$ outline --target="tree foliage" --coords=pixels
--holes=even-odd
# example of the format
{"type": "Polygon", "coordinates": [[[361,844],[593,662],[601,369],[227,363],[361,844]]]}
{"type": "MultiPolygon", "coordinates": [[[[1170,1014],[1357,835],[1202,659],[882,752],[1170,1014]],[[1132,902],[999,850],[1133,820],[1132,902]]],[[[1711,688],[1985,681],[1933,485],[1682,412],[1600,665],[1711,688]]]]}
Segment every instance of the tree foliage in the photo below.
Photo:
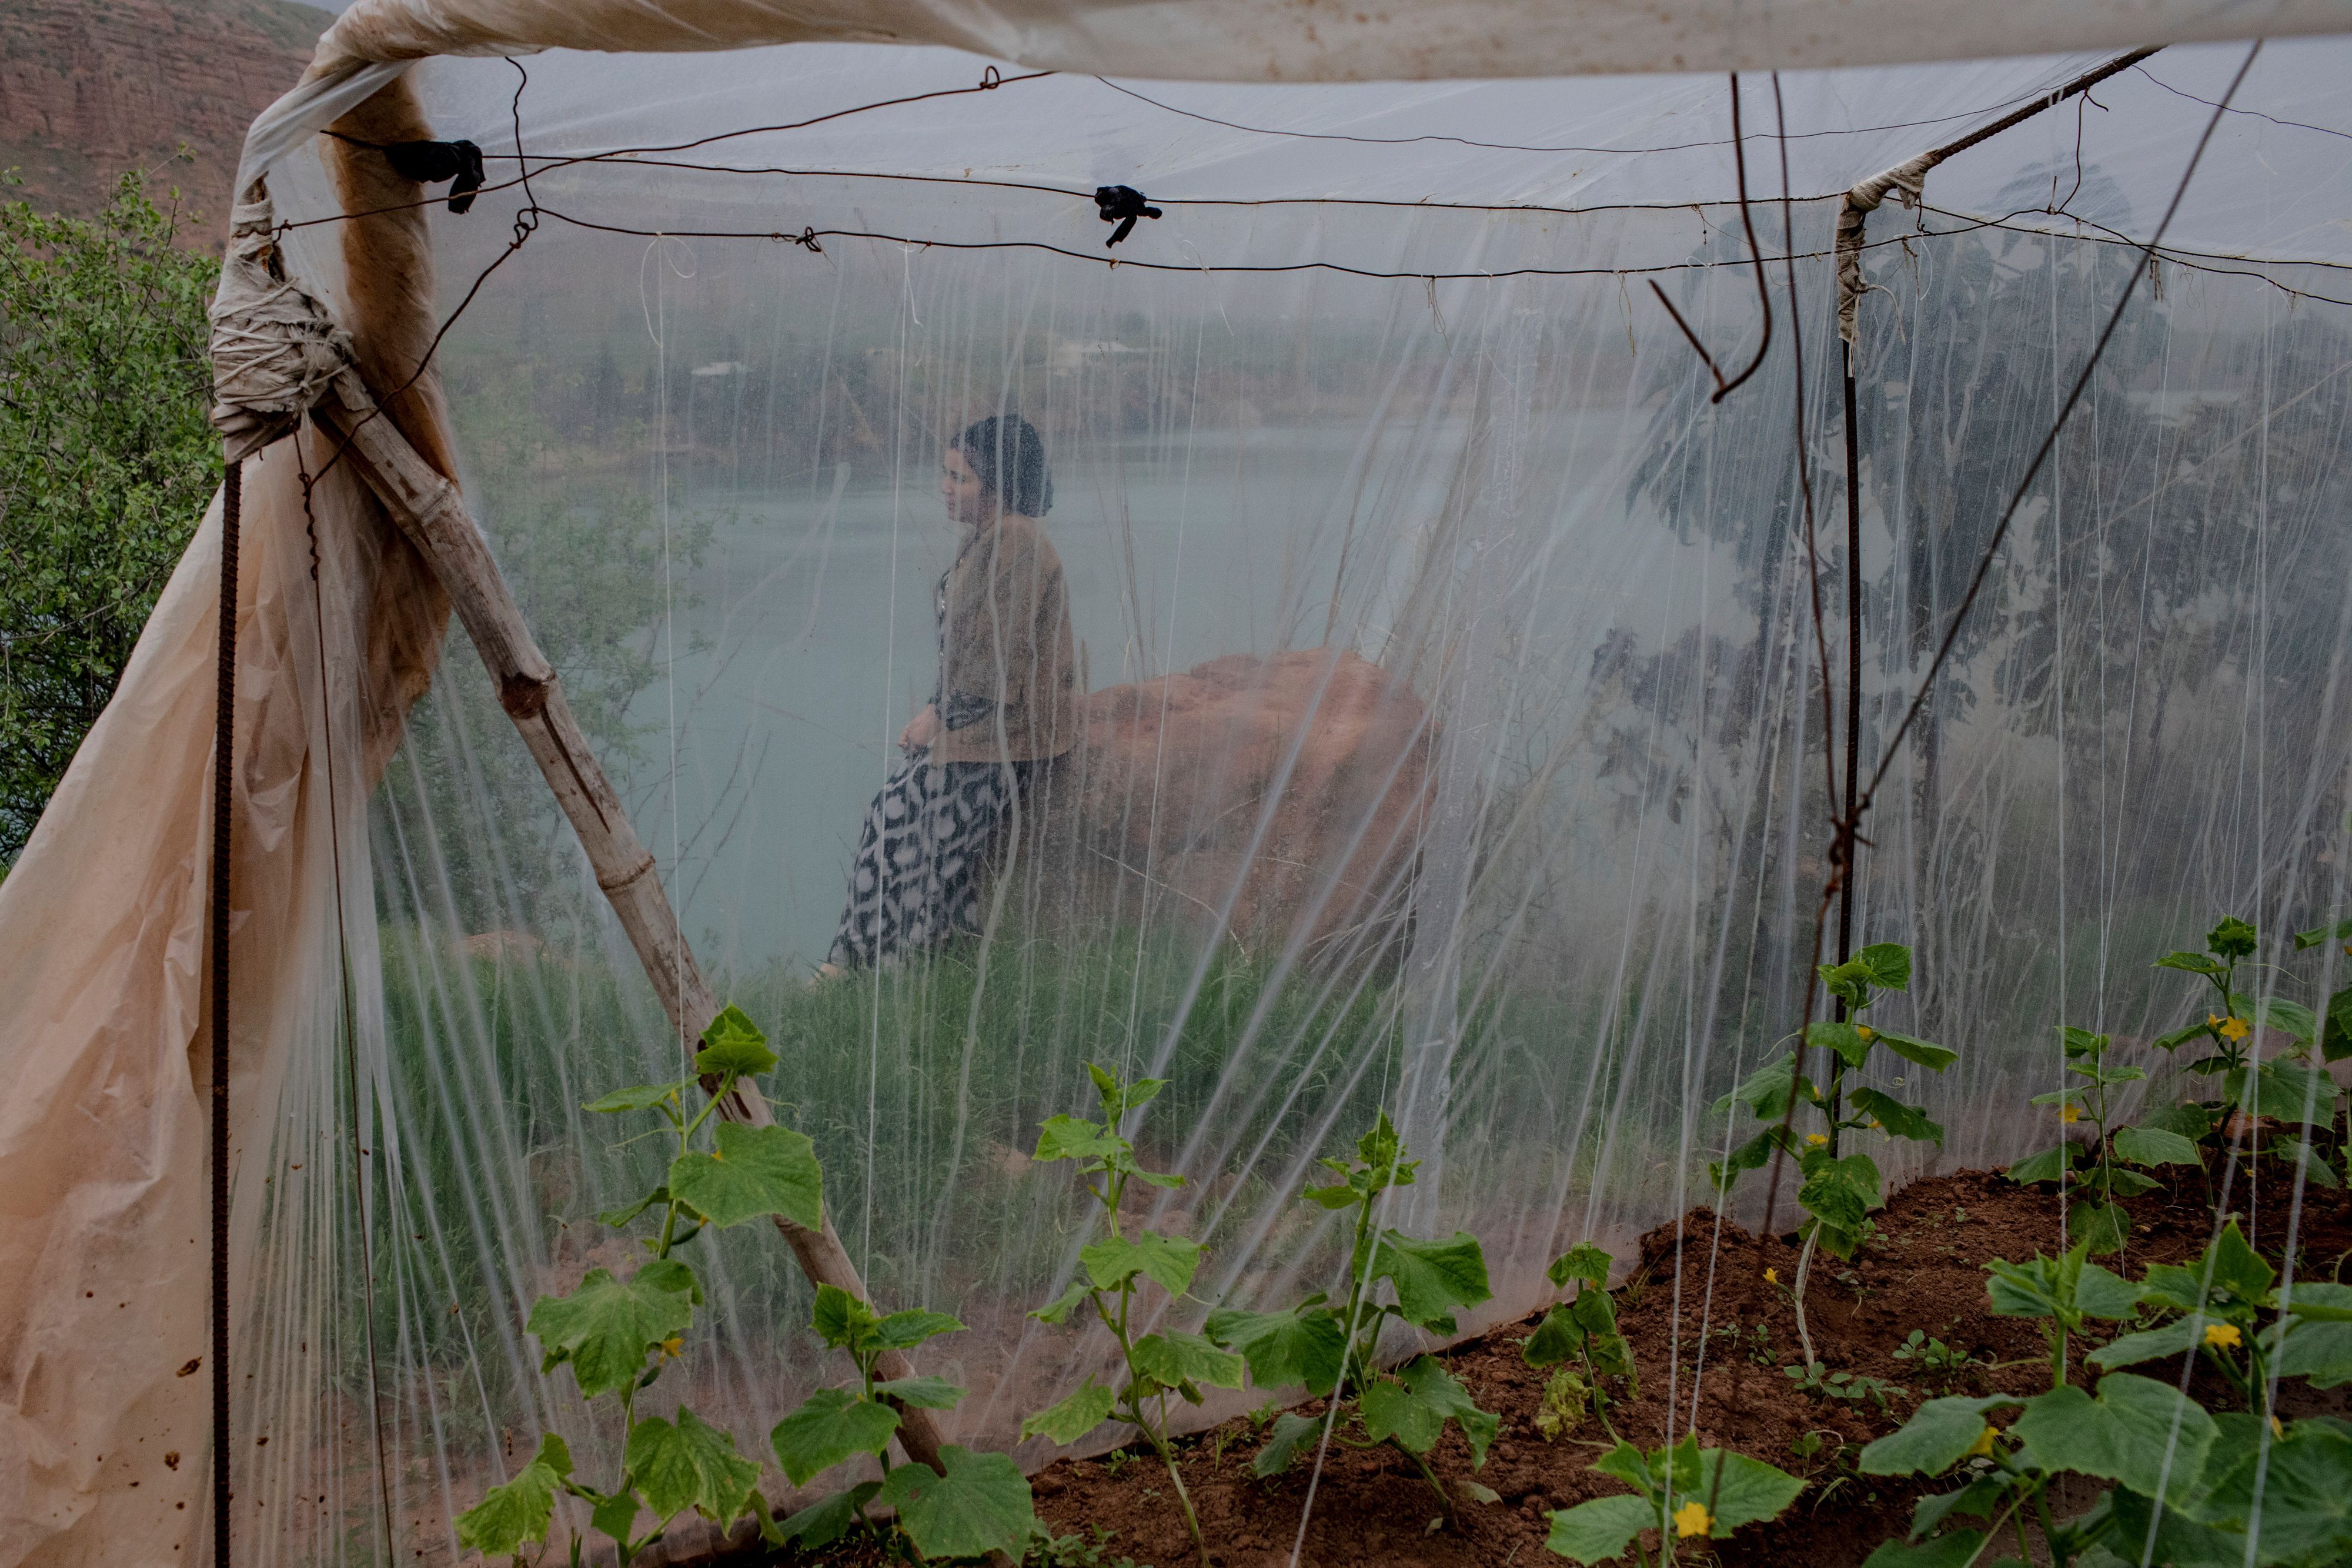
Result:
{"type": "Polygon", "coordinates": [[[123,176],[107,210],[92,220],[42,215],[23,201],[0,202],[0,863],[19,852],[84,735],[110,697],[145,621],[219,481],[218,446],[205,417],[210,388],[206,311],[217,264],[173,248],[176,214],[155,207],[136,173],[123,176]]]}

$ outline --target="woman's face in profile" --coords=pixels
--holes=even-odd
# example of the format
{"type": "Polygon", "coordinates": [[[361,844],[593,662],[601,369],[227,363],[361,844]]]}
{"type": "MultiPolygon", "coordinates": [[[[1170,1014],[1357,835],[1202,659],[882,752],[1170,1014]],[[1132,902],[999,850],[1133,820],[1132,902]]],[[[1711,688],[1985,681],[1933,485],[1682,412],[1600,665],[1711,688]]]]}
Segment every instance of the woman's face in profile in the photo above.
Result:
{"type": "Polygon", "coordinates": [[[988,520],[991,497],[961,451],[950,445],[943,451],[940,486],[949,520],[962,526],[974,526],[988,520]]]}

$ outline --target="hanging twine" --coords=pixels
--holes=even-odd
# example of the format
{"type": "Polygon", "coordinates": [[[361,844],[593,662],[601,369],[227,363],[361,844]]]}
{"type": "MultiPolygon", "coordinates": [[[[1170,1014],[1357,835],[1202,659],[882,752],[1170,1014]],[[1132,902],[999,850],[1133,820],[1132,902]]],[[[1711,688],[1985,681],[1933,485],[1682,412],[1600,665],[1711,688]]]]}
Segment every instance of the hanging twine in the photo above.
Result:
{"type": "Polygon", "coordinates": [[[352,364],[352,341],[322,304],[289,277],[275,235],[274,210],[266,191],[256,187],[257,200],[235,206],[231,242],[210,314],[215,403],[209,417],[224,437],[227,459],[233,463],[293,431],[303,414],[352,364]]]}

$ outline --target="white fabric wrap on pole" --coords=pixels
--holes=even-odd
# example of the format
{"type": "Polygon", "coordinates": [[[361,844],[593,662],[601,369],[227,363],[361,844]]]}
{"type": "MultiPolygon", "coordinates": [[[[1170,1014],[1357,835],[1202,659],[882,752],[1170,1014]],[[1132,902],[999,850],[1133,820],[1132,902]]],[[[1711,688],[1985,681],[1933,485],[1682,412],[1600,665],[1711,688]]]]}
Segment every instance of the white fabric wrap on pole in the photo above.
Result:
{"type": "Polygon", "coordinates": [[[352,360],[352,339],[319,301],[286,274],[274,236],[274,208],[265,193],[258,201],[235,206],[231,242],[210,314],[215,405],[210,415],[234,461],[290,432],[352,360]]]}
{"type": "Polygon", "coordinates": [[[499,56],[560,48],[672,53],[822,41],[946,46],[1034,68],[1121,77],[1235,81],[1407,80],[1820,68],[2054,53],[2141,45],[2352,31],[2352,0],[2273,0],[2255,6],[2221,0],[1989,0],[1960,6],[1932,0],[1791,0],[1763,9],[1727,0],[1457,0],[1382,8],[1250,0],[813,0],[787,5],[772,0],[357,0],[322,37],[307,81],[257,120],[241,162],[240,189],[303,138],[375,89],[399,63],[439,55],[499,56]]]}
{"type": "Polygon", "coordinates": [[[1858,302],[1864,289],[1860,261],[1868,214],[1877,208],[1891,191],[1906,209],[1916,206],[1921,195],[1926,175],[1944,155],[1932,150],[1857,183],[1844,194],[1837,222],[1835,246],[1839,333],[1849,348],[1856,343],[1858,302]]]}

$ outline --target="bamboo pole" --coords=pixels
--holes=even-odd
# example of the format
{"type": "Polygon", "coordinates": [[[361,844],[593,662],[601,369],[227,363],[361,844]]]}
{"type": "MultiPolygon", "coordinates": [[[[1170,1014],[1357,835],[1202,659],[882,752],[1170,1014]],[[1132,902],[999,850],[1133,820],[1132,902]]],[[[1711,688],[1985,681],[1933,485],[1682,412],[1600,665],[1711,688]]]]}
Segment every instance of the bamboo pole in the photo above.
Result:
{"type": "MultiPolygon", "coordinates": [[[[682,1051],[720,1010],[680,929],[655,865],[567,705],[556,672],[542,654],[457,487],[428,464],[347,375],[311,410],[311,418],[334,442],[436,572],[497,686],[499,698],[558,799],[677,1035],[682,1051]]],[[[778,1216],[774,1221],[809,1279],[866,1299],[865,1286],[826,1215],[816,1230],[778,1216]]],[[[899,1442],[911,1458],[940,1471],[941,1438],[929,1410],[900,1405],[899,1442]]],[[[773,1120],[763,1100],[738,1092],[720,1105],[722,1116],[762,1126],[773,1120]]],[[[914,1369],[901,1352],[887,1352],[877,1368],[885,1380],[910,1376],[914,1369]]]]}

